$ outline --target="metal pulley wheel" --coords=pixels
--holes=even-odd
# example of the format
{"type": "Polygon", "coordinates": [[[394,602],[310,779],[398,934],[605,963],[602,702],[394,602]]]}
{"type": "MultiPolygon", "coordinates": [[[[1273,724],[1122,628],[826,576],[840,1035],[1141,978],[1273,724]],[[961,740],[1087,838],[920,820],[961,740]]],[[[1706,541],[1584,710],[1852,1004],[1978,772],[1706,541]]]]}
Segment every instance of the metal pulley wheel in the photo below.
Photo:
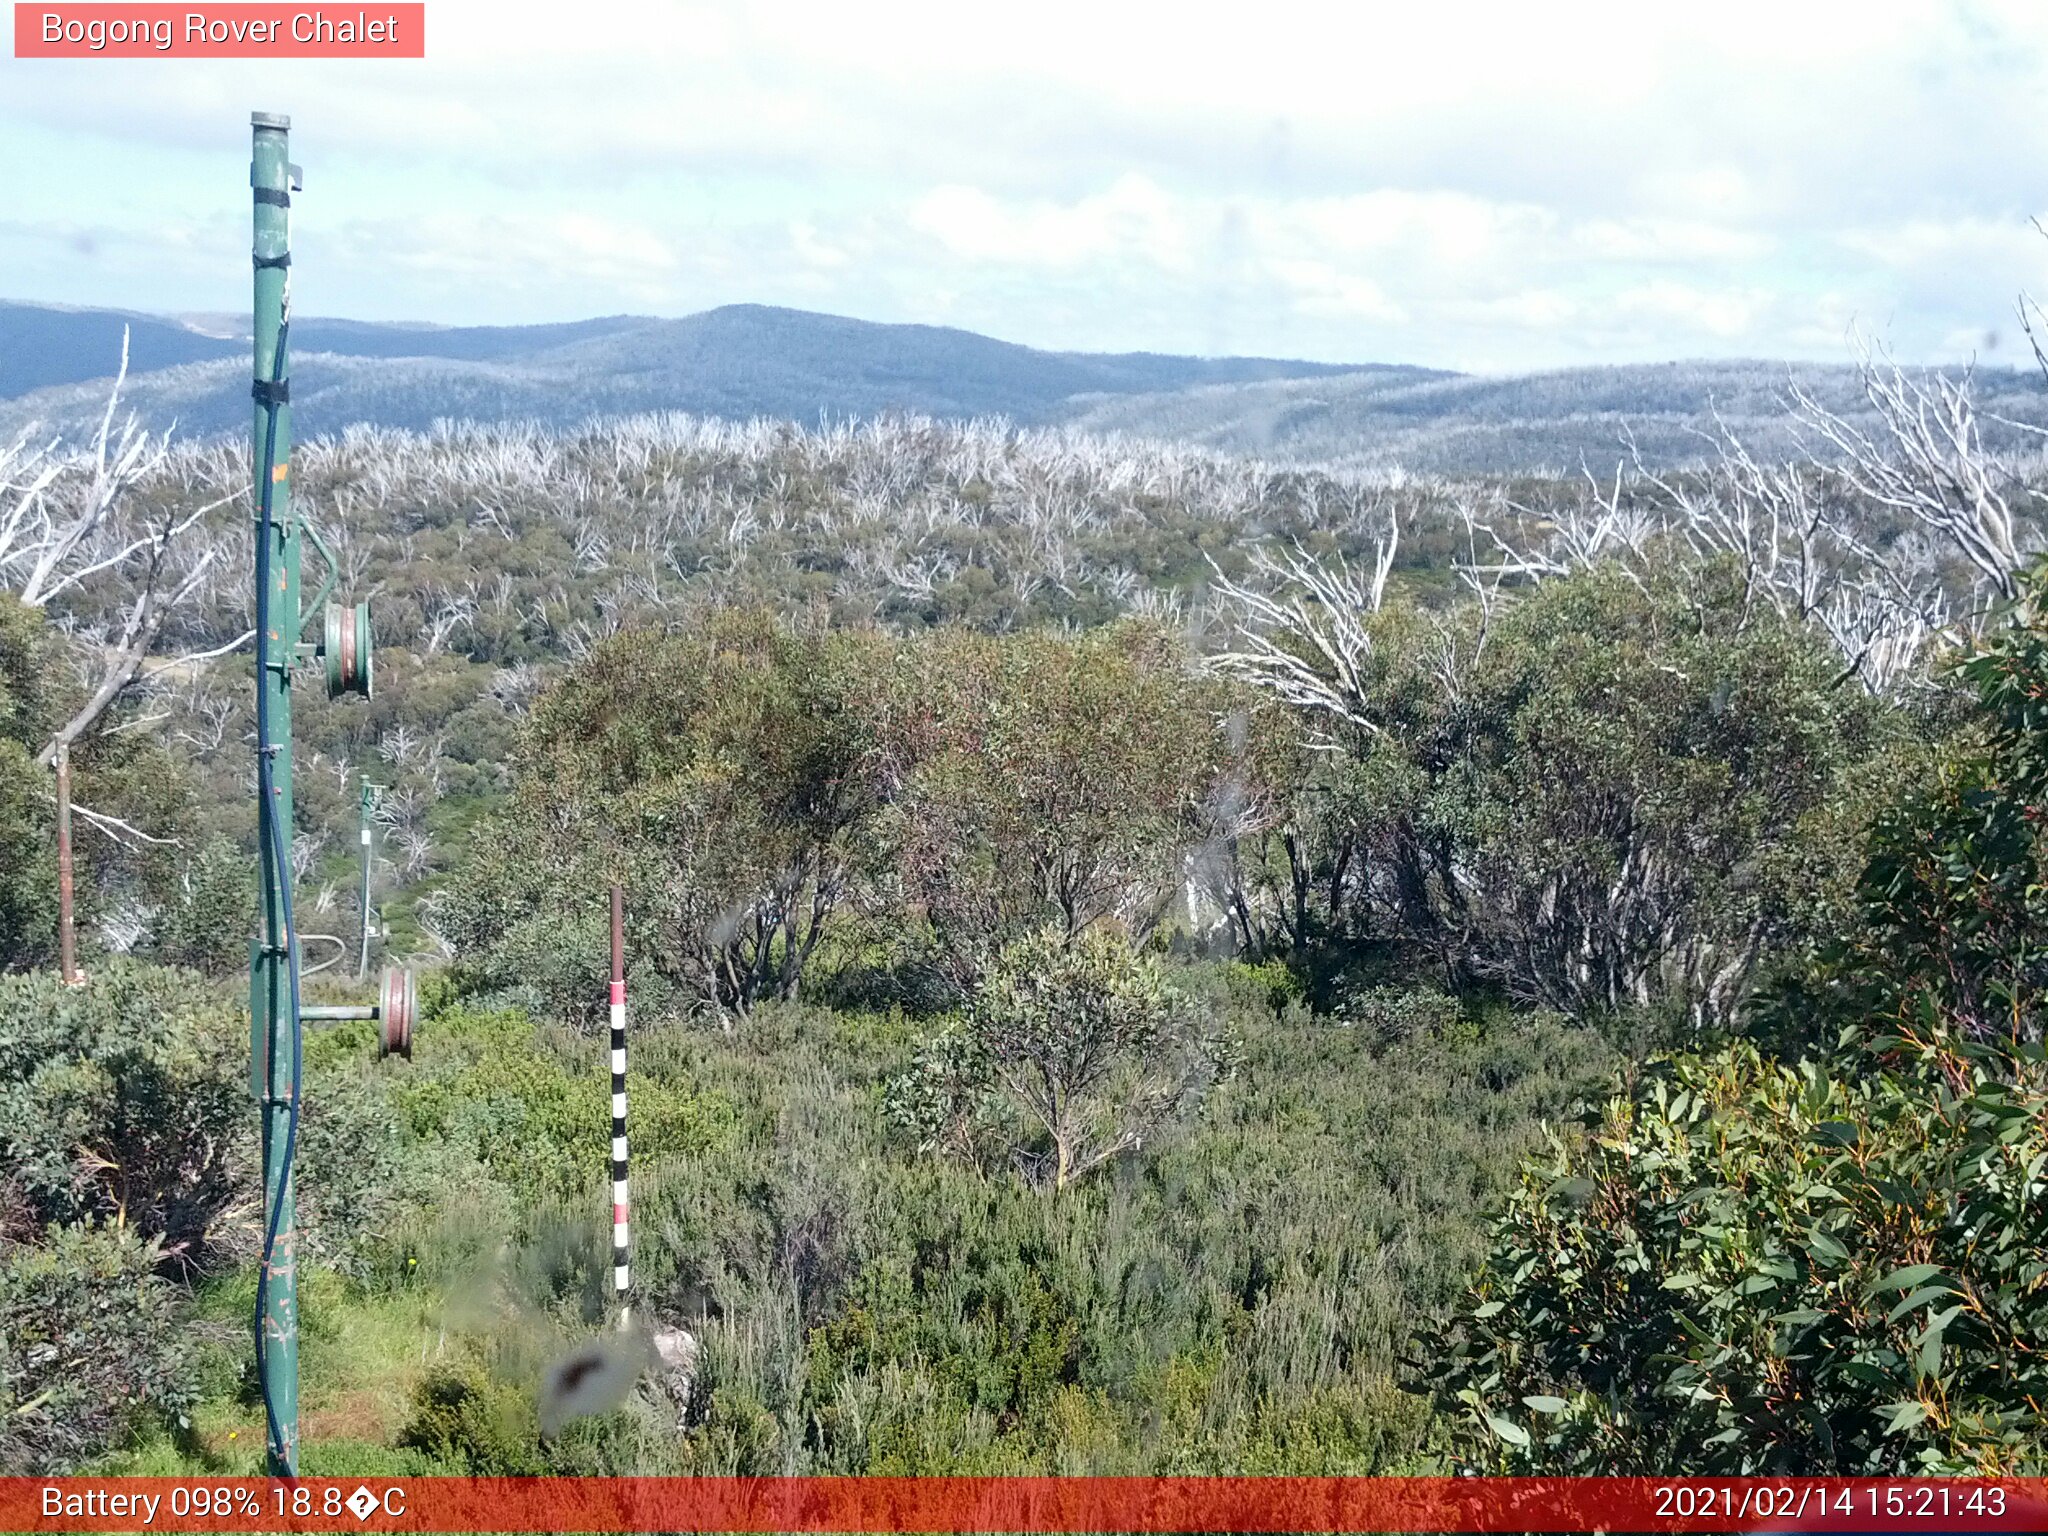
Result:
{"type": "Polygon", "coordinates": [[[331,698],[354,692],[366,698],[371,697],[373,676],[371,631],[368,601],[350,606],[330,603],[325,606],[323,621],[323,637],[320,649],[324,663],[327,692],[331,698]]]}
{"type": "Polygon", "coordinates": [[[395,1054],[411,1059],[413,1027],[417,1013],[417,988],[415,975],[410,968],[392,967],[383,971],[379,1002],[379,1058],[395,1054]]]}

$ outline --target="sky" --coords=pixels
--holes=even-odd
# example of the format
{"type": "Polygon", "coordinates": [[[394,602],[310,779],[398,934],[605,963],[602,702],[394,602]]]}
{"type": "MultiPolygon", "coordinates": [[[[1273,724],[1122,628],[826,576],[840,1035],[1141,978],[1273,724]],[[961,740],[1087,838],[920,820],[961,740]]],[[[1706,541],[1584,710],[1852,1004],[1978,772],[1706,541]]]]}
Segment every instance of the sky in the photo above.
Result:
{"type": "Polygon", "coordinates": [[[1043,348],[1280,356],[1505,372],[1596,363],[1735,356],[1845,360],[1859,334],[1911,361],[2023,361],[2013,302],[2022,289],[2048,296],[2048,242],[2030,221],[2048,213],[2048,5],[2036,0],[1722,0],[1714,5],[1298,0],[988,4],[429,1],[424,61],[0,60],[0,298],[168,312],[238,312],[248,305],[248,112],[288,112],[307,185],[292,211],[298,313],[459,324],[511,324],[766,302],[885,321],[954,325],[1043,348]]]}

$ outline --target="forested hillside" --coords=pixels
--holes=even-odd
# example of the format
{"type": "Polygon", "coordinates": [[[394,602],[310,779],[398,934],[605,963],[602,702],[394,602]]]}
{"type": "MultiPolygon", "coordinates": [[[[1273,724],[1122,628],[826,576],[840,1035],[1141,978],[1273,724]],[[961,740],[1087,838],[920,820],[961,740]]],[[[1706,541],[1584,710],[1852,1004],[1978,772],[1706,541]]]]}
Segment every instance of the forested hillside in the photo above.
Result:
{"type": "MultiPolygon", "coordinates": [[[[302,412],[336,432],[352,424],[428,431],[437,421],[526,422],[573,430],[593,417],[659,411],[817,423],[898,413],[965,419],[994,415],[1031,426],[1057,422],[1082,403],[1130,393],[1273,379],[1322,377],[1350,371],[1330,364],[1258,358],[1048,352],[946,327],[876,323],[760,305],[732,305],[677,319],[617,316],[560,324],[484,327],[373,324],[308,316],[293,323],[294,379],[302,412]]],[[[77,433],[96,425],[127,326],[132,326],[129,399],[155,421],[177,421],[185,437],[241,433],[246,425],[247,321],[204,317],[190,322],[0,304],[0,429],[36,421],[77,433]]],[[[1408,382],[1444,376],[1430,369],[1369,367],[1365,374],[1408,382]]]]}
{"type": "MultiPolygon", "coordinates": [[[[1780,460],[1804,455],[1796,398],[1803,394],[1874,433],[1883,429],[1867,408],[1856,368],[1758,359],[1591,367],[1498,378],[1457,376],[1417,379],[1390,373],[1360,373],[1320,379],[1284,379],[1111,397],[1089,402],[1068,420],[1090,432],[1130,433],[1285,461],[1371,471],[1393,468],[1452,474],[1574,473],[1584,464],[1606,473],[1620,457],[1637,457],[1651,466],[1701,465],[1715,459],[1717,439],[1730,431],[1763,458],[1780,460]]],[[[2045,415],[2037,375],[2007,367],[1986,367],[1977,374],[1974,390],[1989,443],[2006,451],[2030,451],[2045,415]]]]}
{"type": "MultiPolygon", "coordinates": [[[[652,416],[551,428],[350,429],[300,446],[291,480],[379,639],[372,698],[295,698],[299,926],[352,937],[359,785],[379,783],[381,950],[426,972],[412,1060],[377,1059],[366,1023],[310,1029],[300,1171],[306,1472],[1216,1472],[2040,1470],[2045,1443],[2031,1344],[2048,1249],[2040,1196],[2042,698],[2048,691],[2038,464],[1985,440],[1971,384],[1876,369],[1796,409],[1809,456],[1783,461],[1728,428],[1684,474],[1650,460],[1593,478],[1334,472],[1051,429],[898,417],[841,427],[652,416]],[[623,884],[633,1019],[634,1278],[643,1323],[688,1342],[608,1410],[543,1427],[542,1367],[607,1330],[610,1271],[605,895],[623,884]]],[[[251,1471],[264,1434],[246,1337],[259,1238],[244,972],[254,891],[246,452],[228,441],[168,446],[115,429],[70,451],[18,443],[1,464],[0,713],[0,1470],[251,1471]],[[58,979],[52,753],[63,742],[75,780],[83,985],[58,979]]],[[[309,996],[349,998],[345,967],[309,979],[309,996]]]]}
{"type": "MultiPolygon", "coordinates": [[[[734,305],[679,319],[615,316],[555,325],[472,327],[374,324],[310,317],[293,321],[294,392],[302,418],[334,434],[356,426],[426,432],[456,422],[574,434],[598,417],[681,412],[742,422],[763,418],[815,426],[896,415],[965,424],[980,418],[1197,447],[1278,464],[1340,472],[1569,476],[1634,457],[1653,470],[1711,464],[1726,433],[1770,461],[1803,457],[1813,446],[1797,432],[1802,395],[1866,433],[1883,433],[1855,366],[1746,360],[1619,365],[1486,377],[1374,361],[1343,365],[1261,358],[1047,352],[945,327],[880,324],[758,305],[734,305]]],[[[0,434],[36,424],[84,439],[98,427],[126,326],[132,327],[129,404],[190,441],[246,433],[246,320],[199,316],[191,322],[0,303],[0,434]]],[[[1983,441],[1998,452],[2032,453],[2048,416],[2033,372],[1986,364],[1971,381],[1983,441]]],[[[1915,369],[1914,380],[1931,389],[1934,373],[1915,369]]]]}

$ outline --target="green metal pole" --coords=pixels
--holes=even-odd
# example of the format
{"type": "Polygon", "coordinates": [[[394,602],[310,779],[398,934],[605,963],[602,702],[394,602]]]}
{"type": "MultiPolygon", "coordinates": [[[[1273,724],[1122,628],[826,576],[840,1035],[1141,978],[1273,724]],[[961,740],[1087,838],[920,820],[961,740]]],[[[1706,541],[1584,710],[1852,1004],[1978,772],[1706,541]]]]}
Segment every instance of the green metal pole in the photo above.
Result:
{"type": "Polygon", "coordinates": [[[366,780],[361,784],[359,842],[361,862],[361,876],[359,902],[360,938],[357,980],[366,979],[374,924],[371,896],[374,849],[373,815],[379,792],[378,786],[366,780]]]}
{"type": "MultiPolygon", "coordinates": [[[[286,916],[290,865],[279,868],[266,839],[262,860],[262,935],[252,962],[252,1070],[262,1107],[266,1232],[274,1222],[276,1238],[266,1269],[265,1300],[260,1320],[269,1470],[272,1475],[296,1476],[298,1460],[298,1331],[294,1189],[286,1153],[292,1113],[293,1026],[286,916]]],[[[268,631],[258,636],[259,678],[267,718],[258,750],[270,759],[271,803],[266,809],[282,829],[288,852],[292,825],[291,680],[300,636],[299,549],[289,504],[290,409],[277,403],[273,456],[266,467],[266,449],[272,442],[271,409],[257,401],[253,438],[257,505],[270,492],[268,631]]],[[[259,113],[253,115],[254,378],[259,382],[289,377],[279,353],[288,299],[289,118],[259,113]]]]}

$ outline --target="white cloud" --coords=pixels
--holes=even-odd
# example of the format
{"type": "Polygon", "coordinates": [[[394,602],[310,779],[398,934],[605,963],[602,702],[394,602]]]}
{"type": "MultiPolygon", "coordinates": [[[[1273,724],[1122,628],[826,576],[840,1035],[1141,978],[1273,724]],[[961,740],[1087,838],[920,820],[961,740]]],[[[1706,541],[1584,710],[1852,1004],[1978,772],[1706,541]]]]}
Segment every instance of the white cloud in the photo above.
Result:
{"type": "Polygon", "coordinates": [[[1541,333],[1555,338],[1584,323],[1586,308],[1583,302],[1555,289],[1527,289],[1493,297],[1467,301],[1449,306],[1448,315],[1462,325],[1491,328],[1506,328],[1541,333]]]}
{"type": "Polygon", "coordinates": [[[1595,219],[1577,226],[1572,233],[1575,241],[1589,259],[1605,261],[1675,263],[1710,261],[1753,261],[1771,254],[1775,241],[1765,233],[1728,224],[1658,217],[1625,219],[1595,219]]]}
{"type": "Polygon", "coordinates": [[[841,246],[821,237],[816,227],[806,220],[797,220],[789,225],[790,245],[798,259],[810,267],[829,270],[844,267],[851,259],[849,252],[841,246]]]}
{"type": "Polygon", "coordinates": [[[1409,319],[1407,312],[1389,299],[1380,285],[1361,273],[1344,271],[1317,260],[1277,256],[1270,260],[1268,270],[1289,293],[1298,312],[1306,316],[1363,319],[1400,325],[1409,319]]]}
{"type": "Polygon", "coordinates": [[[1143,176],[1125,176],[1104,191],[1064,205],[1043,200],[1008,205],[979,188],[957,185],[937,187],[916,202],[909,214],[910,226],[937,239],[953,254],[968,258],[1070,269],[1109,256],[1150,261],[1168,269],[1186,271],[1191,263],[1192,233],[1183,220],[1179,205],[1143,176]]]}
{"type": "MultiPolygon", "coordinates": [[[[1271,199],[1236,224],[1238,266],[1300,321],[1337,322],[1376,337],[1374,356],[1443,360],[1445,338],[1504,331],[1558,349],[1599,337],[1634,347],[1647,339],[1677,354],[1782,349],[1771,292],[1752,278],[1777,243],[1755,231],[1663,218],[1569,222],[1539,205],[1494,202],[1462,194],[1380,191],[1347,198],[1271,199]]],[[[1169,196],[1154,185],[1125,185],[1066,204],[1010,204],[986,190],[949,186],[917,202],[910,214],[911,227],[939,238],[949,253],[975,263],[984,276],[1049,268],[1062,291],[1134,289],[1155,266],[1198,277],[1193,231],[1221,226],[1227,211],[1213,199],[1169,196]]],[[[1489,356],[1515,353],[1494,337],[1480,342],[1489,356]]]]}
{"type": "Polygon", "coordinates": [[[1756,326],[1769,302],[1767,295],[1752,291],[1710,290],[1682,282],[1660,280],[1623,290],[1612,300],[1612,312],[1626,319],[1655,322],[1675,333],[1707,336],[1722,340],[1738,340],[1756,335],[1756,326]]]}
{"type": "Polygon", "coordinates": [[[0,266],[14,295],[178,310],[244,303],[246,111],[290,110],[310,182],[299,219],[306,283],[332,312],[474,321],[566,318],[625,306],[675,313],[727,301],[789,302],[888,319],[937,318],[1048,346],[1231,350],[1505,366],[1734,351],[1839,356],[1845,316],[1886,327],[1905,355],[1927,355],[2009,319],[2012,290],[2043,279],[2048,247],[2025,227],[2048,151],[2048,10],[2031,0],[1868,0],[1854,8],[1733,0],[1707,9],[1597,0],[1545,8],[1459,0],[1399,8],[1272,0],[1219,26],[1141,6],[1050,0],[1021,12],[881,0],[862,6],[777,0],[625,0],[568,14],[536,0],[433,0],[424,62],[0,61],[0,161],[11,169],[0,266]]]}
{"type": "Polygon", "coordinates": [[[1847,250],[1889,268],[1908,272],[1951,271],[1959,264],[1986,265],[2008,270],[2048,267],[2048,244],[2028,221],[1967,218],[1940,220],[1921,218],[1884,228],[1849,228],[1839,232],[1839,243],[1847,250]]]}
{"type": "MultiPolygon", "coordinates": [[[[606,290],[657,297],[679,265],[675,249],[659,235],[641,226],[580,211],[544,215],[498,212],[477,216],[454,211],[420,218],[351,221],[340,233],[337,254],[345,260],[374,263],[388,280],[411,273],[433,278],[517,283],[525,285],[594,284],[606,290]]],[[[317,258],[303,264],[317,268],[317,258]]]]}
{"type": "Polygon", "coordinates": [[[1413,192],[1389,188],[1341,198],[1320,198],[1297,201],[1275,200],[1266,204],[1258,221],[1272,239],[1300,241],[1363,258],[1391,251],[1406,251],[1434,262],[1462,267],[1490,259],[1503,245],[1520,239],[1546,238],[1558,221],[1555,213],[1536,205],[1499,203],[1460,192],[1413,192]]]}

